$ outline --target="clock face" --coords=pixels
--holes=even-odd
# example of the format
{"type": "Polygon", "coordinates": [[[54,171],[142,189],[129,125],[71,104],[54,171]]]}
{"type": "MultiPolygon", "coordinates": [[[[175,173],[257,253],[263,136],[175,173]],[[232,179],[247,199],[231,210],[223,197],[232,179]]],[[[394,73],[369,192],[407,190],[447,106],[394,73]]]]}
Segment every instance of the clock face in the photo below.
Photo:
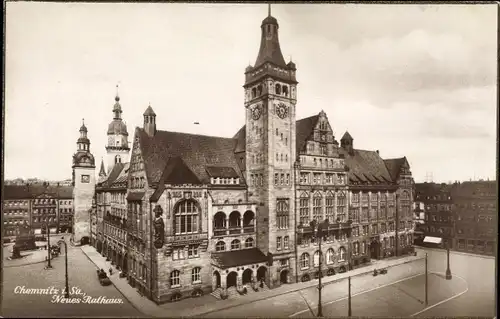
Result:
{"type": "Polygon", "coordinates": [[[259,119],[262,112],[260,105],[256,105],[252,110],[252,117],[254,120],[258,120],[259,119]]]}
{"type": "Polygon", "coordinates": [[[283,119],[284,118],[287,116],[287,107],[284,103],[280,103],[277,107],[276,111],[278,116],[283,119]]]}

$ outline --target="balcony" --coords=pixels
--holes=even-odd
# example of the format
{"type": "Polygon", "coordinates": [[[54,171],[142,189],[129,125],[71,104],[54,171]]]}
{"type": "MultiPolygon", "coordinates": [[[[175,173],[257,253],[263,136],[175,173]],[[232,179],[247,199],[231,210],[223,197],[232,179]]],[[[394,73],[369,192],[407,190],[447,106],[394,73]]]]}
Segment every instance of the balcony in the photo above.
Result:
{"type": "Polygon", "coordinates": [[[237,226],[226,228],[214,228],[213,235],[214,237],[221,236],[232,235],[236,235],[244,233],[246,234],[255,232],[255,228],[254,225],[247,225],[249,226],[240,227],[242,226],[237,226]]]}

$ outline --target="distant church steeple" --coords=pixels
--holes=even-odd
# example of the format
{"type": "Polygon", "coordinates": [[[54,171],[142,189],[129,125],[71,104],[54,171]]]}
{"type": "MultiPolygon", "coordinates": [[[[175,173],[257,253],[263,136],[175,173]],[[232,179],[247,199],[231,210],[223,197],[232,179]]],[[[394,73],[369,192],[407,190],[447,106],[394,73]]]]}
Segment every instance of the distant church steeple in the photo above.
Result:
{"type": "Polygon", "coordinates": [[[115,102],[112,109],[113,115],[113,119],[109,125],[107,133],[108,137],[108,143],[106,147],[107,157],[107,172],[110,172],[116,163],[127,162],[130,149],[128,142],[128,134],[127,127],[122,118],[122,109],[118,89],[118,85],[116,85],[116,89],[115,102]]]}
{"type": "Polygon", "coordinates": [[[150,104],[146,110],[143,115],[144,119],[143,127],[144,131],[148,134],[148,136],[152,137],[155,135],[156,131],[156,115],[150,104]]]}

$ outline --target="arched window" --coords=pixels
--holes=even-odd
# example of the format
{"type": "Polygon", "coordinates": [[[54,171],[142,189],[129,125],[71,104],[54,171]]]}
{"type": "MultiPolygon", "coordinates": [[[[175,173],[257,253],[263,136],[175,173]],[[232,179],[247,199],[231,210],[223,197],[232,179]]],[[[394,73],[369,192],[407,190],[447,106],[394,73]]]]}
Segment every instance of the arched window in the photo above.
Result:
{"type": "Polygon", "coordinates": [[[222,229],[226,228],[226,216],[224,212],[217,212],[214,216],[214,229],[222,229]]]}
{"type": "Polygon", "coordinates": [[[326,255],[326,262],[327,264],[331,264],[334,263],[334,250],[331,248],[327,250],[326,255]]]}
{"type": "Polygon", "coordinates": [[[313,263],[314,267],[318,267],[320,263],[320,251],[316,251],[313,256],[313,263]]]}
{"type": "Polygon", "coordinates": [[[201,269],[200,267],[196,267],[192,269],[192,283],[195,284],[201,283],[201,269]]]}
{"type": "Polygon", "coordinates": [[[254,218],[255,214],[251,211],[249,210],[244,213],[243,220],[243,226],[245,227],[254,226],[255,220],[254,218]]]}
{"type": "Polygon", "coordinates": [[[239,240],[237,239],[236,239],[231,242],[231,250],[237,250],[241,248],[241,244],[239,240]]]}
{"type": "Polygon", "coordinates": [[[257,90],[257,92],[258,96],[262,95],[263,88],[262,85],[258,85],[257,90]]]}
{"type": "Polygon", "coordinates": [[[233,211],[229,216],[229,226],[230,228],[234,228],[241,227],[241,214],[237,211],[233,211]]]}
{"type": "Polygon", "coordinates": [[[254,242],[253,238],[247,238],[245,241],[245,248],[252,248],[254,246],[254,242]]]}
{"type": "Polygon", "coordinates": [[[300,258],[300,265],[301,269],[304,269],[309,268],[309,254],[307,253],[303,253],[300,258]]]}
{"type": "Polygon", "coordinates": [[[180,271],[176,270],[175,270],[171,272],[170,277],[170,283],[171,287],[175,287],[180,286],[180,271]]]}
{"type": "Polygon", "coordinates": [[[194,233],[198,232],[199,221],[198,223],[200,211],[199,207],[196,201],[192,199],[182,200],[177,204],[175,211],[175,234],[183,234],[194,233]]]}
{"type": "Polygon", "coordinates": [[[220,241],[216,243],[216,252],[226,251],[225,250],[225,243],[224,241],[220,241]]]}
{"type": "Polygon", "coordinates": [[[345,261],[346,253],[346,249],[344,247],[340,247],[339,250],[339,261],[345,261]]]}
{"type": "Polygon", "coordinates": [[[280,95],[281,93],[281,85],[277,83],[275,86],[275,94],[280,95]]]}
{"type": "Polygon", "coordinates": [[[256,96],[256,88],[252,88],[251,95],[252,98],[255,98],[256,96]]]}
{"type": "Polygon", "coordinates": [[[288,86],[283,85],[285,86],[282,87],[283,93],[284,96],[288,96],[288,86]]]}

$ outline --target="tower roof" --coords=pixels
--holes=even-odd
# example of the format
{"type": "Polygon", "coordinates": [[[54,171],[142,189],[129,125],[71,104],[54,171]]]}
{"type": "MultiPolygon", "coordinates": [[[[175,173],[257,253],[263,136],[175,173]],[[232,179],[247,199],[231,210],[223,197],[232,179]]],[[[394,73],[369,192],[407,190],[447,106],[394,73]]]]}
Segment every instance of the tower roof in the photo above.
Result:
{"type": "Polygon", "coordinates": [[[79,131],[82,132],[88,133],[86,132],[88,132],[87,128],[84,123],[84,119],[82,119],[82,126],[81,126],[79,131]]]}
{"type": "Polygon", "coordinates": [[[150,104],[146,110],[143,115],[146,116],[156,116],[155,112],[154,111],[151,106],[150,104]]]}
{"type": "Polygon", "coordinates": [[[352,141],[353,139],[351,135],[350,135],[348,131],[347,130],[341,139],[342,140],[348,140],[352,141]]]}
{"type": "Polygon", "coordinates": [[[262,21],[261,28],[261,42],[259,52],[254,66],[257,67],[267,62],[270,62],[276,65],[281,67],[286,68],[287,66],[282,54],[279,41],[278,34],[278,30],[279,26],[276,18],[271,15],[270,4],[269,7],[269,12],[267,17],[262,21]]]}
{"type": "Polygon", "coordinates": [[[102,158],[101,161],[101,165],[100,169],[99,176],[106,176],[105,168],[104,167],[104,162],[102,158]]]}

